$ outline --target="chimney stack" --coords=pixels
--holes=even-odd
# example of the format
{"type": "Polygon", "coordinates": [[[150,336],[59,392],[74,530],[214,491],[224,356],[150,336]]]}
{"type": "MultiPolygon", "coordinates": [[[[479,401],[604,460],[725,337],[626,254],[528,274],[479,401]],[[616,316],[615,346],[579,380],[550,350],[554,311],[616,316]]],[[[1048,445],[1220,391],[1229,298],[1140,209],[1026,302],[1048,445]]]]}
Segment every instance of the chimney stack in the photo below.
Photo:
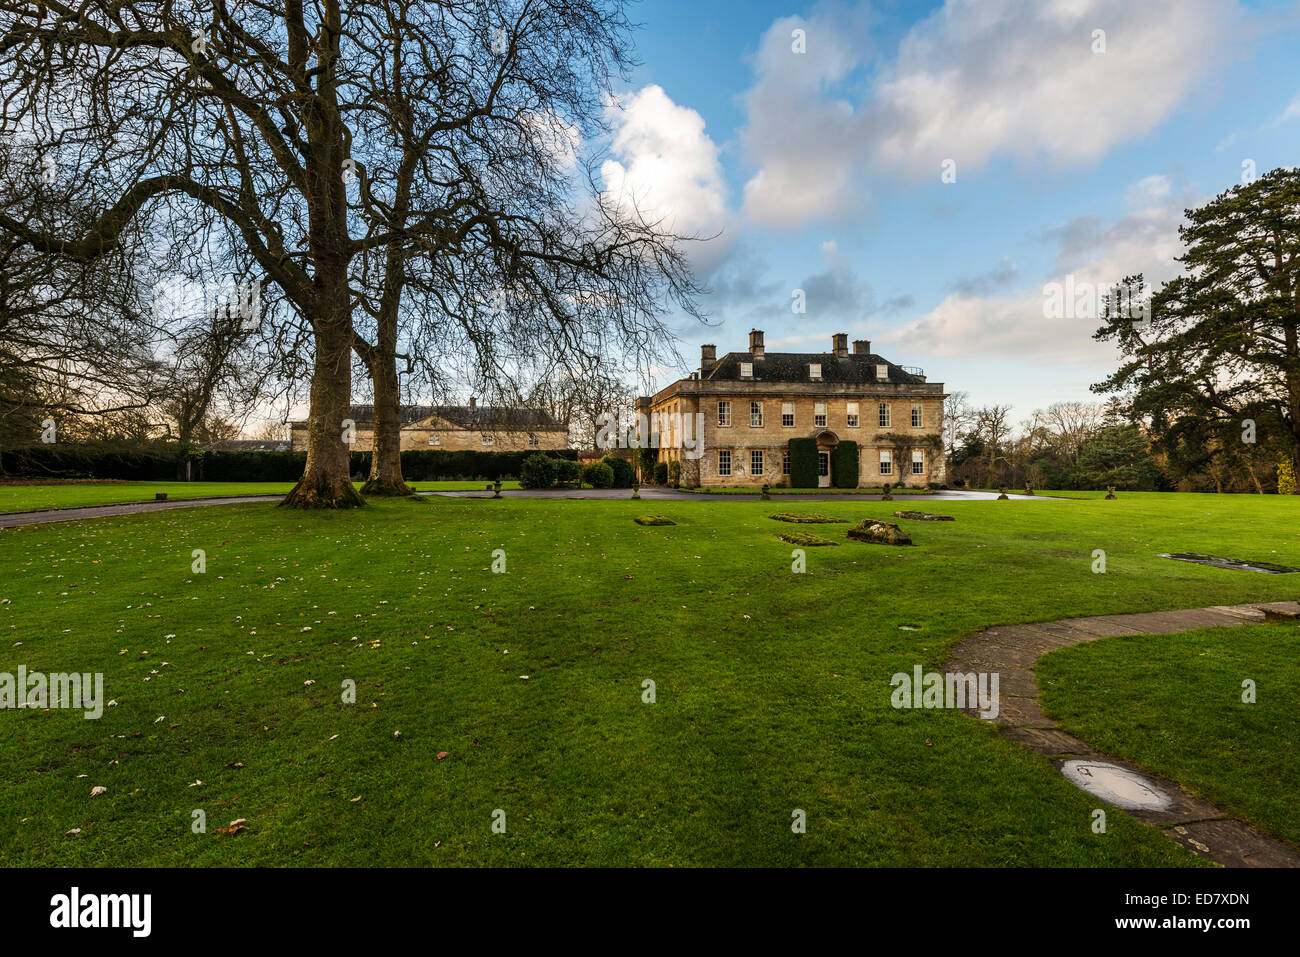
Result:
{"type": "Polygon", "coordinates": [[[751,330],[750,339],[749,351],[754,358],[759,359],[764,357],[764,333],[760,330],[751,330]]]}
{"type": "Polygon", "coordinates": [[[846,333],[838,333],[833,335],[833,352],[836,357],[848,357],[848,341],[846,333]]]}
{"type": "Polygon", "coordinates": [[[716,362],[716,346],[712,344],[705,344],[701,346],[701,363],[700,370],[701,376],[707,375],[716,362]]]}
{"type": "Polygon", "coordinates": [[[869,340],[855,340],[853,343],[853,351],[855,355],[870,355],[871,349],[871,344],[869,340]]]}

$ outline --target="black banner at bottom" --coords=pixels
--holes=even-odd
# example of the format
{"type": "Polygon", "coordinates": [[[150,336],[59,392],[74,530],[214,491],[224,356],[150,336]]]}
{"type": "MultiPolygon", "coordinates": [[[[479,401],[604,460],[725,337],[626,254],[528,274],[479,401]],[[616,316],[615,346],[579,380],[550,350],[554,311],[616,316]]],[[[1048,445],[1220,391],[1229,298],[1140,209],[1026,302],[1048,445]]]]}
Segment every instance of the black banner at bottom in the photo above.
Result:
{"type": "Polygon", "coordinates": [[[494,943],[517,935],[521,942],[549,938],[650,941],[679,929],[697,938],[716,935],[733,945],[749,940],[770,944],[788,933],[804,940],[851,930],[874,941],[915,941],[935,933],[935,942],[963,948],[991,934],[1041,930],[1045,922],[1060,933],[1182,940],[1192,933],[1226,945],[1253,931],[1281,932],[1293,927],[1300,872],[1276,870],[616,870],[109,870],[12,870],[0,871],[0,907],[6,927],[24,940],[34,937],[75,938],[80,942],[239,944],[278,935],[301,945],[367,943],[398,933],[458,939],[464,931],[490,932],[494,943]]]}

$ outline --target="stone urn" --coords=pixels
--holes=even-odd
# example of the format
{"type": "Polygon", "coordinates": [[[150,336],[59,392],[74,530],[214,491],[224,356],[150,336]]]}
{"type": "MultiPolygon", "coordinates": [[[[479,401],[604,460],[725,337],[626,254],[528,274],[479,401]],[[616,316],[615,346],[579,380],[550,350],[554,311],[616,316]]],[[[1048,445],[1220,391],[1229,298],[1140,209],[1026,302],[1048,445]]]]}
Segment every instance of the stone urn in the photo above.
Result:
{"type": "Polygon", "coordinates": [[[998,495],[998,500],[1009,500],[1005,487],[1001,487],[999,497],[998,495]]]}
{"type": "Polygon", "coordinates": [[[768,483],[764,483],[761,488],[761,500],[770,500],[770,487],[768,483]]]}
{"type": "Polygon", "coordinates": [[[498,478],[490,487],[494,493],[493,498],[502,498],[501,493],[502,483],[498,478]]]}
{"type": "Polygon", "coordinates": [[[1106,500],[1113,500],[1118,497],[1114,494],[1115,488],[1108,486],[1107,489],[1107,493],[1105,497],[1106,500]]]}

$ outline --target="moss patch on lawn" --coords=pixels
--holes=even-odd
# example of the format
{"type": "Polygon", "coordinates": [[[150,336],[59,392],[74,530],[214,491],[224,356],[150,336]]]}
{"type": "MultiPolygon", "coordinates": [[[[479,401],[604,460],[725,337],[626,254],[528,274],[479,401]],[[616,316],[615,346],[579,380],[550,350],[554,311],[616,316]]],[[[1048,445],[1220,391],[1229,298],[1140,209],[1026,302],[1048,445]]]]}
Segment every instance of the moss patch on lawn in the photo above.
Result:
{"type": "Polygon", "coordinates": [[[790,523],[811,524],[850,523],[848,519],[838,518],[819,513],[790,513],[783,512],[770,514],[769,518],[778,521],[790,523]]]}
{"type": "Polygon", "coordinates": [[[778,538],[788,543],[808,547],[836,546],[840,543],[808,533],[795,531],[790,531],[779,534],[778,538]]]}

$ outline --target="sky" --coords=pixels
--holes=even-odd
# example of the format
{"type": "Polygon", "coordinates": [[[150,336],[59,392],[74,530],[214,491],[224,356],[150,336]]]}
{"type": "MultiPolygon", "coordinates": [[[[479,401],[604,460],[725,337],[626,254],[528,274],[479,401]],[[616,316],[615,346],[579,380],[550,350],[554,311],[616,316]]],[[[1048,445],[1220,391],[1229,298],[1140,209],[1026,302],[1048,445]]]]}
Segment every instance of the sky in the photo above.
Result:
{"type": "Polygon", "coordinates": [[[768,351],[829,351],[831,334],[844,331],[895,363],[924,368],[930,381],[968,392],[973,405],[1010,404],[1018,420],[1058,400],[1098,400],[1088,388],[1115,368],[1113,347],[1091,340],[1098,323],[1094,315],[1046,316],[1044,286],[1054,282],[1105,287],[1139,271],[1156,284],[1177,275],[1182,213],[1250,177],[1300,160],[1300,3],[1259,0],[982,0],[781,3],[764,0],[643,0],[632,7],[638,64],[606,112],[611,128],[600,173],[606,190],[628,192],[683,233],[712,239],[688,244],[692,264],[709,291],[701,301],[710,325],[674,318],[684,366],[655,369],[658,388],[698,366],[700,343],[716,343],[719,354],[746,349],[750,328],[764,329],[768,351]],[[793,311],[800,290],[806,311],[793,311]]]}

